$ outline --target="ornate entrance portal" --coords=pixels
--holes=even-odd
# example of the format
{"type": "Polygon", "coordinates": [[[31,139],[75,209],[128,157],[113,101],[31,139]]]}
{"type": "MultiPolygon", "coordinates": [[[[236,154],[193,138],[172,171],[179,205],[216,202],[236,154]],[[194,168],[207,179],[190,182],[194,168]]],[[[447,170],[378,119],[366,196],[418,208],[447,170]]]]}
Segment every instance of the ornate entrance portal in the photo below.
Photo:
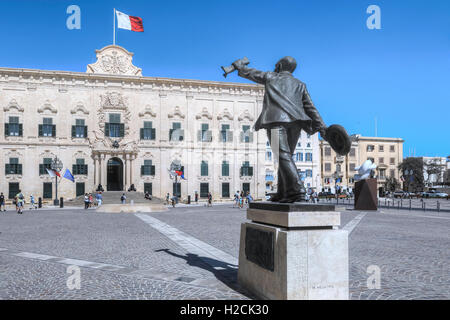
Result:
{"type": "Polygon", "coordinates": [[[110,191],[123,191],[123,163],[121,159],[115,157],[110,159],[107,163],[107,190],[110,191]]]}

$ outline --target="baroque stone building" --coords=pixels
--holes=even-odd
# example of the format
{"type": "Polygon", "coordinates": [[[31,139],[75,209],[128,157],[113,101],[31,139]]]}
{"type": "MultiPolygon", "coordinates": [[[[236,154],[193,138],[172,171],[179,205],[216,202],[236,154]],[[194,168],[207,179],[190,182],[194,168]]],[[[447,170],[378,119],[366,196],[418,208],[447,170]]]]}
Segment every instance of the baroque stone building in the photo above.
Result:
{"type": "Polygon", "coordinates": [[[159,198],[168,193],[179,193],[183,199],[198,192],[204,198],[210,191],[215,199],[230,199],[236,190],[248,190],[257,198],[263,198],[265,191],[265,168],[266,136],[263,130],[257,133],[252,131],[253,124],[261,110],[264,87],[259,85],[148,77],[142,77],[142,70],[132,64],[133,54],[121,47],[112,45],[96,51],[98,61],[87,66],[87,73],[77,72],[0,68],[0,120],[4,125],[4,132],[0,135],[1,157],[0,190],[10,197],[20,188],[28,198],[29,194],[49,199],[55,197],[55,182],[45,170],[56,156],[63,162],[63,171],[68,168],[75,177],[75,184],[65,178],[59,182],[58,195],[69,199],[86,192],[91,192],[100,184],[107,190],[127,190],[133,183],[138,191],[148,191],[159,198]],[[167,171],[173,161],[180,163],[186,180],[180,179],[175,183],[167,171]]]}

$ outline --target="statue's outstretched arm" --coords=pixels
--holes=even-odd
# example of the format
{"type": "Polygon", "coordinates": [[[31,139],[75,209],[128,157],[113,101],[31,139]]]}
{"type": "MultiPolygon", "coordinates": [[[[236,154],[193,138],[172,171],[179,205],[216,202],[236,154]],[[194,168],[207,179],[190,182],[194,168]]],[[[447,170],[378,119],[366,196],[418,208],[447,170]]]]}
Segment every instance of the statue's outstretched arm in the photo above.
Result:
{"type": "Polygon", "coordinates": [[[315,133],[322,130],[326,128],[326,126],[322,118],[314,105],[308,92],[306,86],[305,87],[305,88],[302,99],[304,109],[307,115],[311,118],[313,122],[312,125],[312,129],[314,133],[315,133]]]}
{"type": "Polygon", "coordinates": [[[267,75],[267,72],[260,71],[256,69],[250,68],[244,65],[235,65],[239,76],[260,84],[265,84],[267,75]]]}

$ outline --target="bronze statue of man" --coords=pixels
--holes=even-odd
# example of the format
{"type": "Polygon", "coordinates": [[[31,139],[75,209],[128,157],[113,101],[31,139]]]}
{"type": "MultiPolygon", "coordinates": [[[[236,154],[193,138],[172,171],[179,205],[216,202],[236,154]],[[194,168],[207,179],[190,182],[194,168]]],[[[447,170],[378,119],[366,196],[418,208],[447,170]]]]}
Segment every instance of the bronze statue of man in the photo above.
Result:
{"type": "Polygon", "coordinates": [[[248,59],[239,59],[233,63],[234,68],[238,71],[238,75],[257,83],[266,85],[262,111],[254,126],[254,130],[266,129],[273,152],[279,156],[278,179],[277,193],[269,200],[286,203],[305,201],[306,190],[300,178],[294,161],[292,157],[302,130],[311,135],[319,131],[324,138],[327,128],[311,100],[305,84],[291,75],[298,65],[293,57],[287,56],[278,61],[273,72],[264,72],[247,67],[248,59]],[[278,144],[278,152],[274,148],[274,142],[278,144]]]}

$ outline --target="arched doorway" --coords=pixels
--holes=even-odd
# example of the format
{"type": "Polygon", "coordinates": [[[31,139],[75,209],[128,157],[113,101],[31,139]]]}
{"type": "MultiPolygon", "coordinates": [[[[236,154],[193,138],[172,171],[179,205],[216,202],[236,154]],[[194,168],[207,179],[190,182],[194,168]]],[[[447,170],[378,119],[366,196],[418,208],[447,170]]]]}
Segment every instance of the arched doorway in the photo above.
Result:
{"type": "Polygon", "coordinates": [[[115,157],[110,159],[109,159],[107,163],[107,190],[110,191],[122,191],[123,189],[123,163],[121,159],[115,157]]]}

